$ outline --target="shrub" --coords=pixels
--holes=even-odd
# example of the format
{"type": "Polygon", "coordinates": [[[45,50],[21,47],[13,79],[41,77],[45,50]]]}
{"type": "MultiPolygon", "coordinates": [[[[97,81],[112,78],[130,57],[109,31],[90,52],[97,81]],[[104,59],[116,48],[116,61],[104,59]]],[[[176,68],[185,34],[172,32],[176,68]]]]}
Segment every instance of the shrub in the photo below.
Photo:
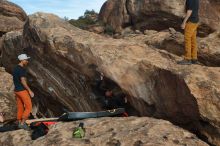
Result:
{"type": "Polygon", "coordinates": [[[96,23],[97,21],[97,19],[96,19],[98,15],[94,10],[86,10],[83,16],[81,16],[76,20],[73,19],[69,20],[69,23],[73,25],[82,29],[86,29],[89,25],[92,25],[96,23]]]}
{"type": "Polygon", "coordinates": [[[111,25],[106,25],[105,28],[105,33],[109,35],[113,35],[115,32],[115,31],[111,25]]]}

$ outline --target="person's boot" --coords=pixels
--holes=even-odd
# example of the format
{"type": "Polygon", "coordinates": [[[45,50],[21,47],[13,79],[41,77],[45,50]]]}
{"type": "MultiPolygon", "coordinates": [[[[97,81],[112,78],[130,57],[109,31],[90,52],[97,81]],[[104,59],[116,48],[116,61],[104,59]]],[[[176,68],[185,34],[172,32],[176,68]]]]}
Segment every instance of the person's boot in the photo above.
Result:
{"type": "Polygon", "coordinates": [[[184,59],[182,60],[177,62],[177,64],[184,65],[191,65],[192,64],[191,60],[184,59]]]}
{"type": "Polygon", "coordinates": [[[192,59],[191,62],[193,64],[199,64],[198,60],[196,59],[192,59]]]}
{"type": "Polygon", "coordinates": [[[29,131],[30,129],[30,127],[25,123],[21,124],[19,121],[18,126],[19,129],[23,129],[29,131]]]}

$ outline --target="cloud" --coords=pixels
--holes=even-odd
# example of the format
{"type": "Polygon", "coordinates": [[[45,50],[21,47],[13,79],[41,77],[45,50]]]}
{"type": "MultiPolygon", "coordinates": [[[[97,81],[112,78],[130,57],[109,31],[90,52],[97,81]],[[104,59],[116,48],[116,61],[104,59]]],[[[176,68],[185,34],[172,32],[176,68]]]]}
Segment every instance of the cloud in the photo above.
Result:
{"type": "Polygon", "coordinates": [[[32,14],[36,12],[42,12],[53,13],[63,18],[65,16],[71,19],[72,18],[74,18],[75,19],[84,14],[85,10],[90,10],[94,9],[98,13],[100,9],[103,4],[106,0],[52,0],[9,0],[12,2],[20,6],[24,9],[27,14],[32,14]]]}

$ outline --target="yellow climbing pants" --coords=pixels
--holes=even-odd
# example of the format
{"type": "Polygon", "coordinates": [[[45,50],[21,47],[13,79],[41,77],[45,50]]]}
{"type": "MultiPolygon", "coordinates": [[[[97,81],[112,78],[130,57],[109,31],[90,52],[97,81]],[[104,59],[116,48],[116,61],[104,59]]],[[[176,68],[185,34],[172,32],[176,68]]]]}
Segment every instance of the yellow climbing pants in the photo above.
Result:
{"type": "Polygon", "coordinates": [[[189,60],[194,59],[192,60],[197,60],[197,44],[196,37],[197,33],[198,23],[187,22],[184,32],[185,46],[185,59],[189,60]]]}

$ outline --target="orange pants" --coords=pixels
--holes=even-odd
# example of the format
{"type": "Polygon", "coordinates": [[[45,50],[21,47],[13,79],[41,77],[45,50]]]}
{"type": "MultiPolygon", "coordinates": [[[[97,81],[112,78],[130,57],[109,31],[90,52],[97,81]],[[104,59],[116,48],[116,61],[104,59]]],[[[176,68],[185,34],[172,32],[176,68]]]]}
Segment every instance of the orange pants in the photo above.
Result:
{"type": "Polygon", "coordinates": [[[196,37],[197,33],[198,23],[187,22],[185,29],[184,37],[185,39],[185,59],[189,60],[194,59],[192,60],[197,60],[197,44],[196,37]]]}
{"type": "Polygon", "coordinates": [[[30,96],[27,90],[22,90],[24,91],[15,92],[17,104],[17,120],[28,119],[29,116],[32,110],[32,105],[30,96]]]}

